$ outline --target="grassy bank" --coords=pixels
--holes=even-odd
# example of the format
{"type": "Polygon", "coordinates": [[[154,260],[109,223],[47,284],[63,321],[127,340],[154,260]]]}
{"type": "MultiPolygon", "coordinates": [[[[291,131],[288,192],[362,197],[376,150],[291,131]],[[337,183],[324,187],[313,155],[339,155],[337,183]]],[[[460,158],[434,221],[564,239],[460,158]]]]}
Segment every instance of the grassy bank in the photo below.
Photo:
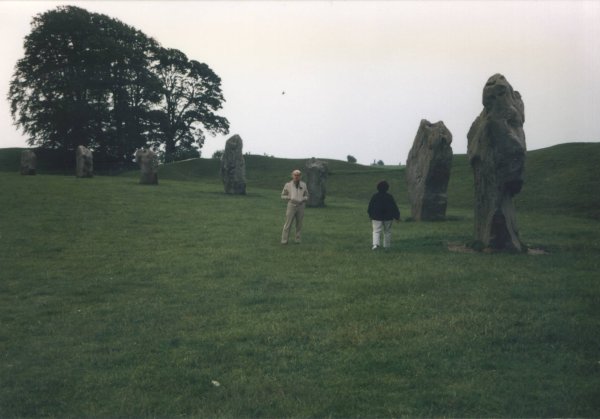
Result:
{"type": "MultiPolygon", "coordinates": [[[[136,175],[84,179],[54,175],[22,176],[12,172],[0,172],[0,354],[0,417],[160,416],[245,417],[451,416],[456,417],[594,417],[599,415],[600,286],[597,281],[600,230],[593,216],[594,197],[567,209],[537,210],[538,203],[522,198],[518,217],[523,240],[532,247],[546,249],[547,255],[480,254],[448,251],[448,244],[468,242],[472,235],[472,211],[467,204],[450,206],[448,222],[395,224],[392,248],[386,252],[372,252],[365,199],[382,173],[402,177],[402,169],[378,169],[334,163],[326,209],[307,209],[303,245],[278,245],[284,210],[278,194],[292,162],[250,160],[248,196],[225,196],[214,170],[201,160],[163,167],[159,186],[139,186],[136,175]],[[263,163],[262,175],[251,175],[252,164],[263,163]]],[[[451,182],[450,196],[468,203],[468,173],[451,182]]],[[[396,192],[404,218],[408,213],[399,181],[396,192]]],[[[556,181],[555,197],[570,194],[556,181]]],[[[531,170],[528,184],[544,181],[531,170]]],[[[466,168],[466,162],[455,164],[455,174],[466,168]]]]}

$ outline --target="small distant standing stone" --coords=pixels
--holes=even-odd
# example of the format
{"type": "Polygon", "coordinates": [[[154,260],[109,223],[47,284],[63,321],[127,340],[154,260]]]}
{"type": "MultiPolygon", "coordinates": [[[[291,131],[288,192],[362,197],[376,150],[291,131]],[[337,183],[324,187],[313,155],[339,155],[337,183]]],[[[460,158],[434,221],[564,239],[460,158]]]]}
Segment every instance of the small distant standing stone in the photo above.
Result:
{"type": "Polygon", "coordinates": [[[140,166],[141,170],[140,184],[158,184],[158,175],[157,171],[158,167],[158,161],[156,155],[152,150],[146,149],[139,149],[135,155],[137,164],[140,166]]]}
{"type": "Polygon", "coordinates": [[[221,159],[220,172],[226,194],[235,194],[246,195],[246,176],[245,161],[243,155],[243,142],[240,136],[236,134],[234,135],[226,141],[225,149],[221,159]]]}
{"type": "Polygon", "coordinates": [[[309,194],[307,205],[309,207],[325,207],[326,189],[326,183],[328,175],[328,167],[326,162],[313,158],[312,158],[306,162],[305,167],[306,181],[309,194]]]}
{"type": "Polygon", "coordinates": [[[37,158],[36,154],[31,150],[25,150],[21,152],[20,171],[21,175],[36,175],[37,158]]]}
{"type": "Polygon", "coordinates": [[[81,145],[76,148],[76,176],[80,178],[89,178],[93,177],[93,156],[92,151],[81,145]]]}
{"type": "Polygon", "coordinates": [[[421,122],[407,159],[406,178],[412,218],[417,221],[426,220],[431,221],[445,219],[447,204],[447,189],[451,170],[453,154],[451,146],[452,135],[442,121],[433,124],[423,118],[421,122]]]}
{"type": "Polygon", "coordinates": [[[491,249],[523,252],[524,246],[519,237],[516,219],[516,210],[513,203],[513,197],[519,193],[522,187],[526,152],[525,134],[523,128],[525,118],[523,101],[519,92],[515,91],[503,75],[496,74],[489,78],[483,90],[482,100],[484,108],[472,125],[468,133],[468,158],[474,173],[475,193],[475,239],[491,249]]]}

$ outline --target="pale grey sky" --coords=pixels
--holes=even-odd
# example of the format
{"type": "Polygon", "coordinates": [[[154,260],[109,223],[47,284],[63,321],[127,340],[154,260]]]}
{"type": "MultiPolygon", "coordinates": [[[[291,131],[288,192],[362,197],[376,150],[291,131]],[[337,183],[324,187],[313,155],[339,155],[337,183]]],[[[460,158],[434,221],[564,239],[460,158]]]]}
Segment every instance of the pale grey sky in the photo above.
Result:
{"type": "MultiPolygon", "coordinates": [[[[291,158],[319,157],[345,160],[349,153],[365,165],[379,158],[387,164],[404,164],[421,119],[444,122],[453,135],[454,154],[466,154],[468,128],[482,109],[481,94],[486,80],[495,73],[502,73],[521,94],[525,105],[525,131],[529,150],[572,141],[600,142],[600,1],[468,1],[133,1],[0,1],[0,84],[5,98],[15,62],[23,56],[23,38],[29,33],[32,16],[66,3],[114,17],[143,31],[166,47],[181,49],[190,58],[206,63],[221,77],[226,103],[220,114],[230,119],[231,133],[242,136],[245,152],[291,158]]],[[[12,125],[7,99],[0,100],[0,148],[26,145],[24,136],[12,125]]],[[[223,147],[228,136],[208,137],[202,152],[205,158],[223,147]]]]}

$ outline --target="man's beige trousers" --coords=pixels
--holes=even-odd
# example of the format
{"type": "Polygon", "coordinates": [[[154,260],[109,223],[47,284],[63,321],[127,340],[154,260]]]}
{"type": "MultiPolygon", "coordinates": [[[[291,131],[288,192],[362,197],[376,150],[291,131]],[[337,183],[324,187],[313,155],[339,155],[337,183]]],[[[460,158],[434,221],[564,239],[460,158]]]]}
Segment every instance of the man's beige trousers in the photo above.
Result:
{"type": "Polygon", "coordinates": [[[303,221],[305,204],[301,203],[295,204],[290,201],[287,205],[286,218],[282,233],[281,244],[287,244],[290,230],[293,223],[295,220],[295,226],[296,230],[295,241],[300,243],[301,239],[301,233],[303,221]]]}

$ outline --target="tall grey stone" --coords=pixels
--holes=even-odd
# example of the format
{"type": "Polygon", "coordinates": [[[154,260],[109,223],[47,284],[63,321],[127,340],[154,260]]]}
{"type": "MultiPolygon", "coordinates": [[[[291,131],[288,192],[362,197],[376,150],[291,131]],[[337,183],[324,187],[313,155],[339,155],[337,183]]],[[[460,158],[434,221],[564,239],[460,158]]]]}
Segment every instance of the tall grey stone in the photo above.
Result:
{"type": "Polygon", "coordinates": [[[328,175],[328,167],[326,162],[318,160],[313,157],[305,163],[305,175],[304,177],[307,184],[309,195],[307,203],[307,207],[325,207],[326,189],[326,183],[328,175]]]}
{"type": "Polygon", "coordinates": [[[452,135],[442,121],[433,124],[423,119],[420,124],[407,160],[406,175],[408,194],[413,219],[429,221],[445,219],[447,204],[447,189],[451,170],[453,153],[451,147],[452,135]]]}
{"type": "Polygon", "coordinates": [[[93,177],[93,156],[92,151],[85,147],[86,146],[79,145],[76,150],[76,176],[81,178],[88,177],[93,177]]]}
{"type": "Polygon", "coordinates": [[[240,136],[236,134],[234,135],[226,141],[225,149],[221,158],[220,173],[224,186],[225,193],[230,194],[246,194],[246,176],[245,161],[243,155],[243,142],[240,136]]]}
{"type": "Polygon", "coordinates": [[[37,161],[37,157],[35,153],[31,150],[23,150],[21,154],[20,167],[20,171],[21,175],[35,175],[36,173],[37,161]]]}
{"type": "Polygon", "coordinates": [[[524,105],[519,92],[515,91],[502,74],[494,74],[486,83],[482,93],[483,110],[473,123],[468,133],[468,157],[474,173],[475,193],[475,239],[487,248],[516,251],[523,251],[524,247],[519,237],[516,219],[516,210],[513,203],[513,197],[520,192],[522,187],[526,152],[525,134],[523,129],[524,119],[524,105]]]}
{"type": "Polygon", "coordinates": [[[140,166],[141,170],[140,184],[158,184],[158,175],[157,171],[158,167],[158,162],[156,154],[152,150],[146,149],[140,149],[136,151],[135,157],[137,164],[140,166]]]}

